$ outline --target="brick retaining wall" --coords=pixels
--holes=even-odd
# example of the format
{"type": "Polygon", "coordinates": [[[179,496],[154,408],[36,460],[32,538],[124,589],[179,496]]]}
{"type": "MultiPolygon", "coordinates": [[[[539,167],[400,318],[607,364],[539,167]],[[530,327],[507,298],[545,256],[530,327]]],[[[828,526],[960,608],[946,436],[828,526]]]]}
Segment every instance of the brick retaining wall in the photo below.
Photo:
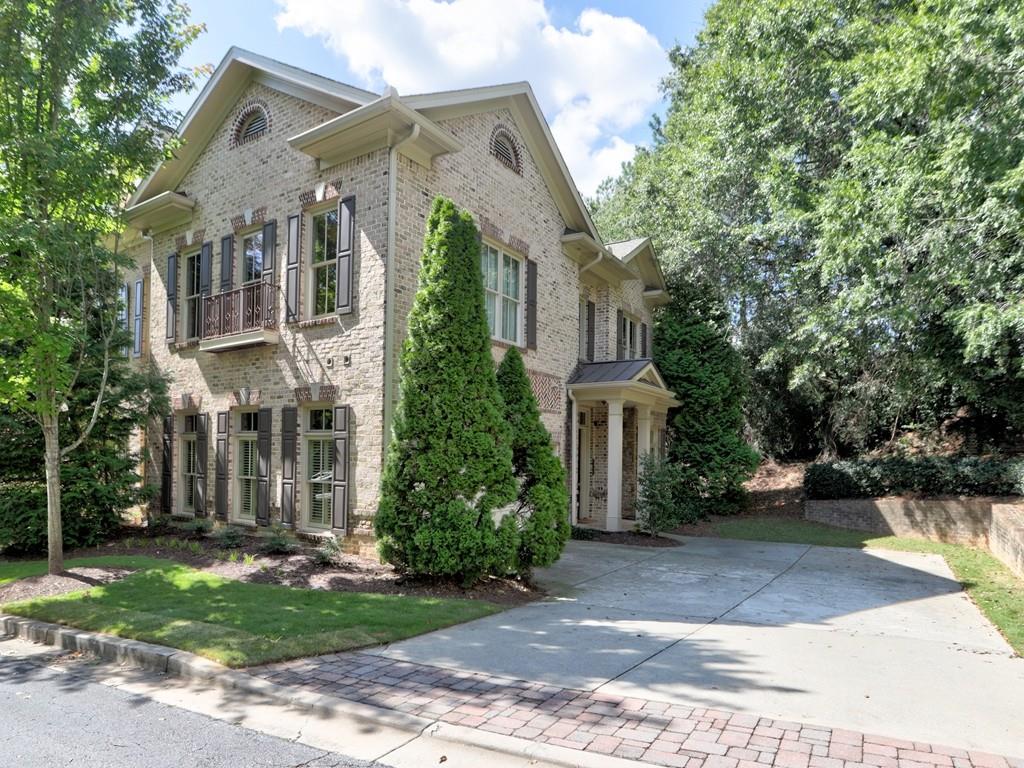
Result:
{"type": "Polygon", "coordinates": [[[805,519],[842,528],[988,548],[994,555],[1020,576],[1024,576],[1024,502],[988,497],[974,497],[934,499],[885,498],[868,499],[806,500],[805,505],[805,519]]]}
{"type": "Polygon", "coordinates": [[[1020,577],[1024,578],[1024,505],[1009,503],[993,503],[992,508],[992,524],[989,537],[989,548],[993,555],[1003,562],[1020,577]]]}

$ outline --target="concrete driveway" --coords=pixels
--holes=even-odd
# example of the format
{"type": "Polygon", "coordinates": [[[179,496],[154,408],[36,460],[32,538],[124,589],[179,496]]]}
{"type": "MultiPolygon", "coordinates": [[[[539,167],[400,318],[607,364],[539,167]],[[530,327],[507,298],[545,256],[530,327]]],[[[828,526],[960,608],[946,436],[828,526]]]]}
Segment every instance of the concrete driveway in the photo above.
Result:
{"type": "Polygon", "coordinates": [[[398,659],[606,693],[713,708],[1013,755],[1024,755],[1024,665],[961,589],[940,556],[690,537],[681,548],[649,549],[571,541],[561,562],[537,575],[553,595],[551,599],[379,649],[375,653],[398,659]]]}

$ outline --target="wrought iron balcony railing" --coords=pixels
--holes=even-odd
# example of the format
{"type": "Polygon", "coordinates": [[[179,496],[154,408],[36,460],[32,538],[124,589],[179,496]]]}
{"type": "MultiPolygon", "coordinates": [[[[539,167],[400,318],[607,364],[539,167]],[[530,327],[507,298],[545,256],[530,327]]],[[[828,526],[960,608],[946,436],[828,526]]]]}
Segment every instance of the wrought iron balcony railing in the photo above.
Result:
{"type": "Polygon", "coordinates": [[[246,285],[224,292],[205,297],[203,306],[202,339],[211,339],[247,333],[260,330],[276,330],[278,325],[276,301],[277,288],[273,283],[259,282],[246,285]]]}

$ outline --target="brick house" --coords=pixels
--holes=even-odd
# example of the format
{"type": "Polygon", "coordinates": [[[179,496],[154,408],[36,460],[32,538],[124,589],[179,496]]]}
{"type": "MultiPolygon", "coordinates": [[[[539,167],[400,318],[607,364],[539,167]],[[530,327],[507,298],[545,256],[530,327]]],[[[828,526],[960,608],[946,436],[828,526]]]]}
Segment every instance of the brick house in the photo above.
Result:
{"type": "Polygon", "coordinates": [[[305,534],[335,533],[354,551],[370,544],[383,458],[397,396],[398,358],[416,286],[425,220],[434,195],[444,194],[472,213],[482,233],[482,268],[496,362],[512,344],[521,348],[545,422],[571,476],[573,522],[613,530],[630,527],[639,455],[660,448],[667,409],[676,403],[650,360],[652,308],[667,301],[664,280],[648,239],[603,244],[526,83],[403,97],[390,89],[380,96],[233,47],[216,70],[179,127],[181,147],[136,189],[127,212],[126,244],[138,267],[126,286],[134,356],[169,375],[174,414],[147,432],[147,477],[161,484],[159,509],[179,517],[203,516],[258,527],[278,522],[305,534]]]}

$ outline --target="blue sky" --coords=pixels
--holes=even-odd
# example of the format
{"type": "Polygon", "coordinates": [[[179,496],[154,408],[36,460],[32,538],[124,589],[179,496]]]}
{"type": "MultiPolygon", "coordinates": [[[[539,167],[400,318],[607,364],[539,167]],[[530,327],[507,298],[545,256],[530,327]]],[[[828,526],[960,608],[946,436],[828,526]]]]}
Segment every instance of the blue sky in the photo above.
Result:
{"type": "MultiPolygon", "coordinates": [[[[405,94],[529,79],[579,188],[590,195],[603,177],[615,174],[622,161],[631,157],[636,145],[649,142],[649,115],[664,110],[656,85],[668,68],[665,52],[675,43],[691,44],[710,0],[664,2],[605,0],[344,0],[191,0],[193,21],[205,23],[207,30],[184,56],[184,65],[216,64],[233,44],[339,80],[378,91],[389,83],[405,94]]],[[[175,103],[184,112],[194,93],[175,103]]]]}

